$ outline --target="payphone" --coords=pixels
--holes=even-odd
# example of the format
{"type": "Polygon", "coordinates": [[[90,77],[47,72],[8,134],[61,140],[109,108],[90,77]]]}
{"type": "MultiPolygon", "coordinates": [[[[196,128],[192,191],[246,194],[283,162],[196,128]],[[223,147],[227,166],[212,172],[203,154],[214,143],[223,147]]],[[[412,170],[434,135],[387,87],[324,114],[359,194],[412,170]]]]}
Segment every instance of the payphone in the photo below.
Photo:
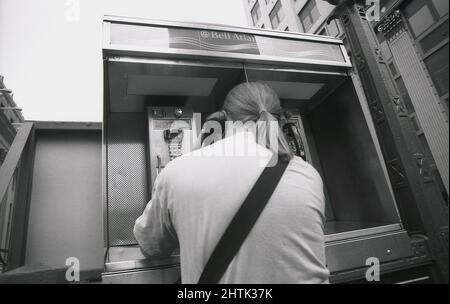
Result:
{"type": "Polygon", "coordinates": [[[181,23],[146,21],[139,19],[106,17],[104,50],[105,62],[105,151],[104,164],[105,266],[104,281],[119,282],[131,277],[137,282],[171,283],[178,278],[178,253],[164,260],[147,260],[140,252],[132,233],[134,222],[150,199],[152,186],[157,175],[172,160],[190,151],[201,128],[201,121],[194,118],[197,112],[204,118],[221,108],[227,94],[235,85],[247,81],[263,82],[275,90],[282,103],[285,119],[282,129],[294,154],[302,158],[316,168],[323,180],[326,203],[326,217],[325,230],[328,267],[333,274],[364,267],[367,256],[377,256],[381,262],[393,261],[408,257],[412,254],[409,237],[402,224],[389,182],[389,178],[367,104],[361,100],[349,72],[351,64],[341,41],[333,38],[272,31],[181,23]],[[231,33],[228,35],[211,35],[212,31],[231,33]]]}
{"type": "Polygon", "coordinates": [[[149,184],[150,190],[158,174],[163,170],[167,163],[180,156],[191,151],[196,139],[197,129],[196,122],[193,115],[192,109],[180,107],[147,107],[148,123],[148,162],[150,177],[149,184]]]}

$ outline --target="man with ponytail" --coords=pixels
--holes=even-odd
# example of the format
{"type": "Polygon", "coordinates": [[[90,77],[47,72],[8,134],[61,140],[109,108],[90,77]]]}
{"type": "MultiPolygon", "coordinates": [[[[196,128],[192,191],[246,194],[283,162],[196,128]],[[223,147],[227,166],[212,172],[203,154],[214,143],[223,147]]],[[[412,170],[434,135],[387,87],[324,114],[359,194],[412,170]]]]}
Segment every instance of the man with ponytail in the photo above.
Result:
{"type": "Polygon", "coordinates": [[[326,267],[324,237],[324,220],[325,204],[321,177],[312,166],[299,157],[293,155],[280,127],[283,117],[279,99],[274,91],[264,83],[241,83],[229,92],[221,110],[208,117],[210,124],[204,127],[208,132],[211,127],[225,128],[223,140],[216,134],[208,139],[203,136],[203,145],[169,163],[156,179],[151,199],[142,215],[136,221],[134,232],[143,252],[150,258],[170,255],[176,248],[180,248],[182,283],[197,283],[218,242],[265,168],[277,162],[284,162],[286,167],[273,193],[247,236],[222,275],[219,283],[328,283],[329,272],[326,267]]]}

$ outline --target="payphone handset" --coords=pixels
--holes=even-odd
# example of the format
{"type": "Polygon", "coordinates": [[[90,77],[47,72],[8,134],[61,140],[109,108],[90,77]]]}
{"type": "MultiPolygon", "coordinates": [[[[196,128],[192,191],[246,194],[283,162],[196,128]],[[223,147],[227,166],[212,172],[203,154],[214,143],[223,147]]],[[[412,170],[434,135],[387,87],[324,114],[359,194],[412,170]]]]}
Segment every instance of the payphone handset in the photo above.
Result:
{"type": "Polygon", "coordinates": [[[167,107],[148,107],[148,141],[149,147],[148,152],[149,156],[148,159],[151,188],[157,176],[169,162],[182,155],[191,151],[194,143],[194,137],[196,133],[196,126],[193,117],[193,112],[185,108],[167,107]]]}
{"type": "Polygon", "coordinates": [[[311,160],[309,156],[309,150],[306,143],[306,135],[305,135],[300,114],[295,112],[286,111],[285,115],[288,121],[282,126],[282,130],[285,136],[291,150],[293,154],[300,157],[304,160],[310,162],[311,160]]]}
{"type": "Polygon", "coordinates": [[[290,148],[293,154],[302,158],[306,161],[306,153],[302,138],[301,137],[298,129],[294,122],[287,122],[283,127],[283,132],[288,142],[290,148]]]}
{"type": "Polygon", "coordinates": [[[164,138],[168,144],[169,150],[169,159],[172,160],[176,158],[177,157],[182,155],[183,137],[184,132],[183,128],[171,128],[173,129],[168,129],[164,130],[163,135],[164,133],[164,138]]]}

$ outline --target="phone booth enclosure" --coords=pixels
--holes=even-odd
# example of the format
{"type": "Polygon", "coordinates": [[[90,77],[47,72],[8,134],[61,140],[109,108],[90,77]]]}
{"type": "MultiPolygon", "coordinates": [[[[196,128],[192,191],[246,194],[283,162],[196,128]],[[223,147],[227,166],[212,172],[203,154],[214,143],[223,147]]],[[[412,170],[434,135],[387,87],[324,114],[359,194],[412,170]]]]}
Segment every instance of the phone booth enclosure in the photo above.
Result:
{"type": "MultiPolygon", "coordinates": [[[[193,56],[190,52],[158,51],[146,52],[144,46],[141,51],[122,46],[112,47],[113,41],[109,40],[110,45],[105,46],[104,162],[105,277],[112,281],[138,269],[170,269],[168,283],[174,274],[173,269],[179,262],[178,252],[163,260],[147,260],[142,254],[133,235],[134,222],[142,213],[151,196],[152,186],[157,173],[174,157],[186,152],[185,139],[199,131],[205,117],[221,108],[226,95],[235,85],[247,81],[263,82],[275,90],[281,101],[288,125],[282,127],[294,152],[312,164],[323,179],[326,204],[325,236],[328,265],[332,273],[365,266],[365,257],[373,252],[379,254],[381,261],[389,261],[412,255],[409,240],[399,217],[384,161],[367,104],[349,72],[349,65],[316,64],[300,65],[287,59],[281,63],[260,62],[234,54],[232,58],[215,53],[210,56],[193,56]],[[186,122],[185,127],[173,126],[176,120],[186,122]],[[203,117],[200,121],[193,119],[196,113],[203,117]]],[[[287,35],[282,34],[260,31],[264,35],[287,35]]]]}

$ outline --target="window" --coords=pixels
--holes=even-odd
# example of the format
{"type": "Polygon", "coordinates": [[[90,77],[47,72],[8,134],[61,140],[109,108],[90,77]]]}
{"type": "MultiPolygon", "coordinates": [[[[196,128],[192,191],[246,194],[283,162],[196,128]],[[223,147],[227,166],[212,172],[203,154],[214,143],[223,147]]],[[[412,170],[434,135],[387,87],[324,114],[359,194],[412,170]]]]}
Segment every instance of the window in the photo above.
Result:
{"type": "Polygon", "coordinates": [[[284,18],[284,14],[280,0],[279,2],[278,0],[276,4],[274,7],[271,12],[269,16],[272,24],[272,27],[276,30],[283,19],[284,18]]]}
{"type": "Polygon", "coordinates": [[[449,10],[449,1],[447,0],[432,0],[433,3],[440,17],[442,17],[448,14],[449,10]]]}
{"type": "Polygon", "coordinates": [[[256,26],[261,16],[261,12],[260,10],[259,3],[257,2],[251,11],[252,21],[253,19],[253,24],[256,26]]]}
{"type": "Polygon", "coordinates": [[[449,50],[448,41],[449,37],[448,24],[448,11],[449,1],[439,0],[415,0],[407,3],[403,10],[403,12],[407,20],[412,33],[422,54],[422,59],[426,66],[430,76],[442,101],[447,105],[447,101],[449,90],[449,59],[448,54],[449,50]]]}
{"type": "Polygon", "coordinates": [[[309,31],[316,21],[319,19],[320,15],[315,0],[310,0],[301,11],[299,14],[299,17],[302,24],[305,32],[309,31]]]}
{"type": "Polygon", "coordinates": [[[432,14],[430,10],[427,6],[424,6],[421,8],[416,12],[408,18],[411,28],[413,32],[416,37],[421,35],[423,33],[434,24],[434,20],[432,14]]]}
{"type": "Polygon", "coordinates": [[[404,7],[403,11],[405,16],[408,21],[411,31],[416,38],[425,33],[429,29],[444,16],[448,14],[448,1],[438,0],[415,0],[417,1],[406,2],[409,4],[404,7]]]}
{"type": "Polygon", "coordinates": [[[432,79],[434,83],[439,95],[442,96],[449,92],[449,56],[448,58],[449,50],[449,45],[447,44],[441,48],[430,56],[424,60],[429,72],[432,79]]]}
{"type": "Polygon", "coordinates": [[[340,35],[340,30],[337,22],[334,18],[327,27],[328,31],[330,36],[337,37],[340,35]]]}
{"type": "Polygon", "coordinates": [[[317,34],[323,36],[327,36],[327,33],[325,28],[321,29],[323,30],[319,30],[321,31],[317,34]]]}
{"type": "Polygon", "coordinates": [[[436,29],[435,29],[423,38],[419,42],[423,52],[425,54],[430,51],[431,51],[436,47],[449,38],[449,25],[448,20],[439,25],[436,29]]]}

